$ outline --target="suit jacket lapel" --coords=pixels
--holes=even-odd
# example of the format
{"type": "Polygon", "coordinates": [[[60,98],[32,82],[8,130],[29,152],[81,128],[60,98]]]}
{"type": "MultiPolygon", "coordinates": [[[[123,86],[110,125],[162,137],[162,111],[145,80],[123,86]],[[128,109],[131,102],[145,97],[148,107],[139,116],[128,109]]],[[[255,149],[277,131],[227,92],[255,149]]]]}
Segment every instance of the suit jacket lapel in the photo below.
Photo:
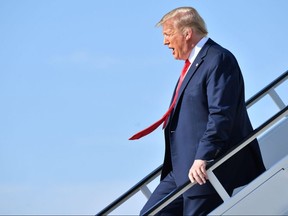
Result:
{"type": "MultiPolygon", "coordinates": [[[[175,105],[174,109],[175,111],[178,104],[179,100],[185,89],[190,80],[198,69],[204,60],[209,48],[214,42],[210,39],[208,39],[208,40],[200,51],[199,53],[192,64],[188,71],[186,75],[179,91],[178,97],[175,105]]],[[[174,112],[173,113],[174,115],[174,112]]]]}

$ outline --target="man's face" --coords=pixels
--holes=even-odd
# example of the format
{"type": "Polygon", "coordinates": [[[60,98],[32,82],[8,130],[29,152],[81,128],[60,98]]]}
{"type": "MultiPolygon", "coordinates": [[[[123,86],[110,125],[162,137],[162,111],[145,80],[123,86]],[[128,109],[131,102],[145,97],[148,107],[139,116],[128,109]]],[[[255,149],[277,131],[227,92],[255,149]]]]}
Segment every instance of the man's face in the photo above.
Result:
{"type": "Polygon", "coordinates": [[[179,30],[174,27],[172,18],[169,20],[168,20],[162,25],[163,29],[162,28],[164,39],[164,45],[167,45],[169,49],[173,50],[172,51],[172,53],[175,59],[180,60],[186,60],[189,56],[189,51],[187,41],[182,31],[179,30]]]}

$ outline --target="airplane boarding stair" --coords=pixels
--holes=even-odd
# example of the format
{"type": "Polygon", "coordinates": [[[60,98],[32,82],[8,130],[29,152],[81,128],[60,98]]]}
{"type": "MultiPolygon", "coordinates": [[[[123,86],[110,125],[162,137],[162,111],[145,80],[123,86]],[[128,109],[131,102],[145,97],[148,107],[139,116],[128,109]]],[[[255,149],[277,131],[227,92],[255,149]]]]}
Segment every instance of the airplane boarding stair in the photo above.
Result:
{"type": "MultiPolygon", "coordinates": [[[[277,93],[277,89],[282,89],[288,86],[288,71],[287,71],[246,102],[247,110],[252,109],[263,100],[272,99],[278,110],[270,116],[259,126],[242,142],[236,147],[232,149],[225,155],[208,166],[207,169],[209,180],[223,200],[225,202],[209,214],[212,215],[287,215],[288,213],[288,118],[288,91],[281,95],[277,93]],[[263,158],[267,171],[245,186],[241,188],[235,189],[233,195],[230,197],[221,184],[213,172],[216,168],[251,142],[254,138],[258,139],[263,158]]],[[[141,191],[147,199],[152,194],[148,186],[151,182],[159,177],[162,166],[160,166],[144,178],[133,187],[97,214],[98,215],[113,215],[113,211],[133,196],[140,191],[141,191]]],[[[163,208],[194,185],[189,181],[172,192],[144,214],[148,215],[154,215],[163,208]]],[[[261,107],[258,112],[262,112],[261,107]]]]}

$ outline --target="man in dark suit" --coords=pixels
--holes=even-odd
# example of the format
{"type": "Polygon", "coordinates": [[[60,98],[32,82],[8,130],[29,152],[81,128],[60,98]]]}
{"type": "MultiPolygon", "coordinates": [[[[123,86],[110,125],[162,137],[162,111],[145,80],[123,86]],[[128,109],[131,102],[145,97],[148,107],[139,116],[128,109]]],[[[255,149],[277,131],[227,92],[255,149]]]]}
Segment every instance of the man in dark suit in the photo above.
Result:
{"type": "MultiPolygon", "coordinates": [[[[144,213],[152,206],[172,191],[189,180],[198,183],[162,210],[158,215],[206,215],[223,202],[210,183],[207,177],[206,164],[218,158],[246,137],[253,130],[246,110],[244,92],[244,85],[242,75],[236,59],[233,54],[207,37],[208,32],[204,21],[195,9],[190,7],[182,7],[173,10],[164,16],[157,25],[163,27],[164,43],[172,52],[175,59],[189,61],[190,65],[184,72],[184,78],[180,78],[175,92],[170,110],[164,119],[165,123],[165,156],[160,183],[140,213],[144,213]]],[[[257,140],[254,141],[225,163],[215,172],[228,193],[232,194],[234,188],[247,184],[265,170],[257,140]]]]}

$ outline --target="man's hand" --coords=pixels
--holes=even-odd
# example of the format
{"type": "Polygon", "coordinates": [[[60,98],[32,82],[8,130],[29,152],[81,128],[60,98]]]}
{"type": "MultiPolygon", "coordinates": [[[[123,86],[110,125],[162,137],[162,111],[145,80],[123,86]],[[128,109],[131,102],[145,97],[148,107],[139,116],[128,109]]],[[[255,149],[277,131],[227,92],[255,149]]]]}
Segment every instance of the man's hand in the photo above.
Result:
{"type": "Polygon", "coordinates": [[[205,183],[208,178],[206,171],[206,166],[207,162],[203,160],[195,160],[191,168],[190,167],[189,173],[188,175],[191,182],[194,183],[195,181],[199,184],[201,185],[205,183]]]}

